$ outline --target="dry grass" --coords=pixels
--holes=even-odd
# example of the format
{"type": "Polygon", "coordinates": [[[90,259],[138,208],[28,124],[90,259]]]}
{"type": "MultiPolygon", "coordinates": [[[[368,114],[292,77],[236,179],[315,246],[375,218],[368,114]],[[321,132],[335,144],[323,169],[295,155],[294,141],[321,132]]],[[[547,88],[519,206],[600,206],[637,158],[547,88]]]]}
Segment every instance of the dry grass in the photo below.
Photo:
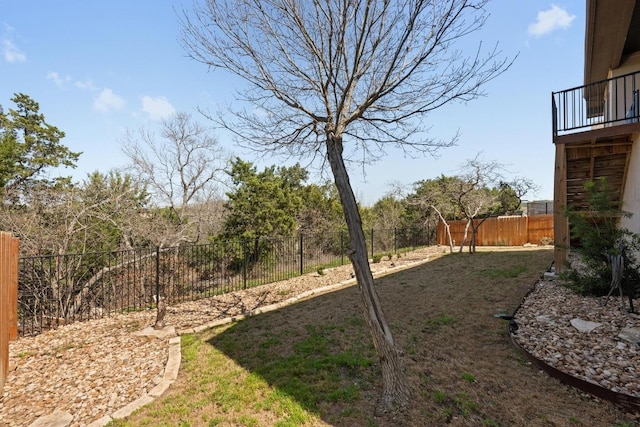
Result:
{"type": "Polygon", "coordinates": [[[376,280],[376,284],[389,322],[405,354],[406,371],[413,390],[412,406],[407,413],[381,418],[373,417],[374,405],[380,391],[380,377],[375,355],[361,311],[360,297],[356,286],[304,301],[277,311],[249,318],[235,324],[183,338],[183,365],[178,380],[164,396],[126,420],[112,425],[231,426],[290,426],[305,425],[370,426],[633,426],[631,419],[609,404],[585,396],[538,371],[511,345],[506,323],[494,317],[497,312],[512,312],[550,263],[552,250],[493,252],[444,256],[418,267],[376,280]]]}

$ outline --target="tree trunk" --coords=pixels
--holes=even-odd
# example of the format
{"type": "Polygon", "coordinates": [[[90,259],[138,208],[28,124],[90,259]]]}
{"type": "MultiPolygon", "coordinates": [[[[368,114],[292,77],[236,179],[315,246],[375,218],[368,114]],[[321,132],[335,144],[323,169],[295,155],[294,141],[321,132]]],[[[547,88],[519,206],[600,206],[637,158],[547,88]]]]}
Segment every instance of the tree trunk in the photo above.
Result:
{"type": "Polygon", "coordinates": [[[383,392],[375,409],[378,414],[387,413],[408,407],[410,396],[410,389],[405,374],[399,351],[394,342],[392,333],[387,323],[374,286],[374,282],[367,255],[366,243],[359,212],[342,155],[343,148],[341,137],[328,133],[326,143],[328,160],[330,164],[341,201],[348,229],[350,241],[350,246],[348,255],[352,264],[363,302],[364,314],[368,324],[379,359],[383,378],[383,392]]]}
{"type": "Polygon", "coordinates": [[[469,245],[469,253],[474,254],[475,254],[476,250],[476,245],[477,229],[476,225],[475,227],[472,220],[471,231],[472,229],[471,237],[469,245]]]}
{"type": "Polygon", "coordinates": [[[483,217],[478,223],[474,225],[473,222],[473,218],[471,222],[472,231],[472,235],[470,245],[470,253],[475,254],[476,252],[477,234],[480,227],[487,219],[489,217],[483,217]]]}
{"type": "Polygon", "coordinates": [[[454,244],[452,238],[450,229],[450,225],[447,222],[444,217],[438,209],[433,205],[430,206],[436,211],[436,212],[444,225],[450,250],[450,254],[454,252],[454,244]]]}
{"type": "Polygon", "coordinates": [[[471,226],[473,220],[472,219],[470,220],[468,219],[464,229],[463,238],[459,248],[459,253],[462,253],[467,240],[469,227],[471,226]]]}

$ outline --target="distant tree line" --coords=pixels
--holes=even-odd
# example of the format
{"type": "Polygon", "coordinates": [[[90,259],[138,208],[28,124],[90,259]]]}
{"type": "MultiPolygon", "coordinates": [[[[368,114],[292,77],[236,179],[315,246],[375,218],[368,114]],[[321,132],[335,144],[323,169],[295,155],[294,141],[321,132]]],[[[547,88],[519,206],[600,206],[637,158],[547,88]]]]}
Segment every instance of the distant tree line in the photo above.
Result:
{"type": "MultiPolygon", "coordinates": [[[[255,242],[251,257],[260,258],[259,239],[292,236],[296,234],[324,234],[347,230],[336,187],[332,182],[309,183],[309,171],[298,164],[291,166],[269,166],[261,170],[253,163],[226,153],[209,131],[186,114],[180,113],[163,122],[159,137],[145,129],[127,133],[122,143],[124,152],[132,162],[122,169],[90,173],[82,182],[75,182],[69,177],[50,177],[51,173],[60,166],[75,167],[80,155],[62,144],[64,132],[47,123],[36,102],[25,94],[16,94],[12,99],[16,107],[0,111],[0,187],[2,191],[0,226],[21,239],[21,255],[59,254],[107,251],[144,247],[166,247],[238,239],[255,242]]],[[[359,206],[364,229],[434,229],[438,221],[483,219],[493,215],[519,212],[524,195],[534,187],[530,182],[521,178],[507,180],[500,174],[501,166],[494,162],[484,162],[478,157],[463,164],[459,174],[423,180],[403,188],[396,188],[370,206],[359,206]]]]}

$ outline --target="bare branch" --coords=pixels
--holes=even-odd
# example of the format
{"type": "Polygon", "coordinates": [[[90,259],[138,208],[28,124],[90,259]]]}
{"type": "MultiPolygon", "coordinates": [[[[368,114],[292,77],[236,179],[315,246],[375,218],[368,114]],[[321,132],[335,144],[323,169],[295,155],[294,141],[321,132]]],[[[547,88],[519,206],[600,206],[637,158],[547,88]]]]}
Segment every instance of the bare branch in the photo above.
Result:
{"type": "Polygon", "coordinates": [[[220,115],[215,117],[218,123],[232,132],[245,142],[250,141],[261,149],[283,151],[291,154],[306,155],[322,151],[326,128],[338,135],[348,135],[347,152],[362,150],[374,159],[390,146],[431,153],[437,148],[451,145],[454,141],[438,141],[425,137],[429,127],[426,121],[430,112],[454,101],[466,102],[484,94],[482,87],[508,69],[513,59],[502,58],[497,46],[485,53],[481,42],[471,58],[456,49],[457,42],[481,29],[486,21],[485,0],[473,1],[464,0],[434,1],[415,0],[391,1],[358,1],[318,0],[303,2],[291,0],[207,0],[192,13],[182,12],[182,42],[190,57],[211,67],[226,70],[244,79],[248,85],[237,94],[242,105],[252,106],[251,110],[240,108],[232,110],[235,119],[232,123],[220,115]]]}
{"type": "Polygon", "coordinates": [[[146,129],[140,128],[137,134],[129,131],[121,142],[123,152],[132,161],[132,167],[149,186],[158,204],[178,209],[183,208],[192,202],[206,202],[211,193],[212,187],[218,184],[225,164],[224,152],[216,139],[212,137],[206,129],[192,120],[189,114],[179,113],[162,122],[161,139],[146,129]]]}

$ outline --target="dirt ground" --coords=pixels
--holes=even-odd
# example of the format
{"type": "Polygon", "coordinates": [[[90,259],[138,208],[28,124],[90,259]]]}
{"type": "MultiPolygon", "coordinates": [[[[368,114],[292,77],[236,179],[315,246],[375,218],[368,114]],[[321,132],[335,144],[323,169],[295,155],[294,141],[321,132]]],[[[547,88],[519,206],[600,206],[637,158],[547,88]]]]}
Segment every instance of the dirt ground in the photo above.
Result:
{"type": "Polygon", "coordinates": [[[417,338],[415,353],[406,357],[407,367],[415,392],[411,410],[403,425],[445,425],[468,426],[490,425],[511,426],[606,426],[625,425],[629,418],[609,404],[595,401],[539,371],[511,344],[506,323],[493,317],[500,311],[512,313],[543,270],[550,265],[552,251],[534,251],[517,253],[481,253],[471,256],[463,254],[452,257],[444,257],[409,271],[381,279],[379,291],[386,307],[403,307],[387,311],[397,330],[405,325],[424,324],[424,319],[447,316],[455,319],[448,324],[424,329],[410,328],[398,333],[398,339],[405,348],[411,347],[412,336],[417,338]],[[446,397],[440,401],[433,396],[442,391],[446,397]],[[465,373],[473,375],[472,381],[465,373]]]}
{"type": "MultiPolygon", "coordinates": [[[[400,345],[404,348],[406,368],[413,388],[413,399],[410,412],[400,419],[378,419],[378,426],[437,426],[441,425],[462,426],[614,426],[635,425],[631,418],[611,405],[586,396],[539,371],[511,344],[506,323],[493,316],[499,312],[513,312],[544,270],[551,264],[552,250],[543,251],[465,254],[443,257],[413,269],[379,279],[378,290],[389,321],[400,345]]],[[[352,312],[359,302],[357,288],[353,288],[340,295],[332,295],[314,310],[304,310],[304,316],[329,318],[339,313],[352,312]]]]}

